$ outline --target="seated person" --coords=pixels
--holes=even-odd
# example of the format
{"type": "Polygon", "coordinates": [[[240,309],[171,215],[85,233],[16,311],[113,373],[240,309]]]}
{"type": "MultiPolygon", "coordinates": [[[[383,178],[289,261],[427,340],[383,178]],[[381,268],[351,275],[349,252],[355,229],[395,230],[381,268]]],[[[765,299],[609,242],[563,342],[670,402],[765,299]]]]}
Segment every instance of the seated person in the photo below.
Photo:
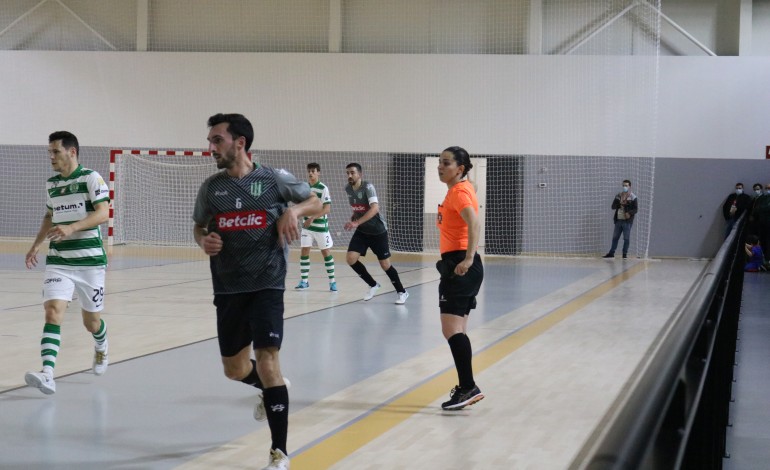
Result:
{"type": "Polygon", "coordinates": [[[764,259],[763,251],[760,245],[759,238],[755,235],[749,235],[747,238],[747,242],[744,248],[746,254],[749,258],[749,260],[745,266],[743,271],[750,272],[757,272],[764,269],[763,265],[764,259]]]}

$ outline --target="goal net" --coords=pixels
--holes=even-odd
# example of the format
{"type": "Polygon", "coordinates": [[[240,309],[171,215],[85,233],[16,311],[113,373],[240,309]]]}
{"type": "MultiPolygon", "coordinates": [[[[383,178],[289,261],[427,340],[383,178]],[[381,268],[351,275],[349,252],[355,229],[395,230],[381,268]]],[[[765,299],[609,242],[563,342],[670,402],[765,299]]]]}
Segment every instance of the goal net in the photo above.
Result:
{"type": "Polygon", "coordinates": [[[108,226],[108,245],[121,244],[178,246],[195,246],[192,230],[192,213],[198,189],[203,181],[218,170],[209,152],[173,150],[128,150],[116,149],[110,151],[110,167],[109,182],[111,202],[108,226]]]}

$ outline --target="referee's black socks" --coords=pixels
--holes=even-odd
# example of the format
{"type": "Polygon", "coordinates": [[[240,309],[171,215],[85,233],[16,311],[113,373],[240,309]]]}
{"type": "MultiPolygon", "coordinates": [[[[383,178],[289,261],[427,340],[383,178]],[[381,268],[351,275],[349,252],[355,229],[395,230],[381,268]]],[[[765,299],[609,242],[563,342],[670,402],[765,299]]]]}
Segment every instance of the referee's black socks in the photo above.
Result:
{"type": "Polygon", "coordinates": [[[475,386],[475,382],[473,378],[472,365],[472,349],[469,337],[463,333],[456,333],[448,339],[449,346],[454,360],[458,375],[459,385],[463,390],[469,390],[475,386]]]}

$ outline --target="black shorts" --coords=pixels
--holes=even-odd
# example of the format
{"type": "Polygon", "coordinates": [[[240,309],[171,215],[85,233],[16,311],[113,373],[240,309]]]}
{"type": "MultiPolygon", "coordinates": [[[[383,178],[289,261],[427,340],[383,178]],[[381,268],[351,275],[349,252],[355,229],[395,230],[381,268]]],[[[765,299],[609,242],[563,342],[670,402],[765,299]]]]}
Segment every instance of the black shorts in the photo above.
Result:
{"type": "Polygon", "coordinates": [[[442,253],[442,260],[436,265],[442,275],[439,285],[439,307],[441,313],[464,316],[469,314],[471,310],[476,308],[476,297],[479,292],[484,276],[483,264],[478,253],[474,256],[474,261],[467,273],[463,277],[453,274],[454,267],[465,259],[466,250],[442,253]]]}
{"type": "Polygon", "coordinates": [[[371,249],[373,253],[377,256],[378,260],[388,259],[391,255],[389,250],[388,237],[387,231],[377,235],[371,235],[362,233],[356,229],[349,243],[348,252],[357,252],[362,256],[366,255],[367,249],[371,249]]]}
{"type": "Polygon", "coordinates": [[[271,289],[266,289],[262,291],[233,294],[215,294],[214,298],[217,314],[217,329],[220,352],[222,357],[231,357],[236,355],[245,347],[253,343],[253,349],[261,349],[269,347],[275,347],[280,349],[283,337],[284,313],[283,290],[271,289]]]}

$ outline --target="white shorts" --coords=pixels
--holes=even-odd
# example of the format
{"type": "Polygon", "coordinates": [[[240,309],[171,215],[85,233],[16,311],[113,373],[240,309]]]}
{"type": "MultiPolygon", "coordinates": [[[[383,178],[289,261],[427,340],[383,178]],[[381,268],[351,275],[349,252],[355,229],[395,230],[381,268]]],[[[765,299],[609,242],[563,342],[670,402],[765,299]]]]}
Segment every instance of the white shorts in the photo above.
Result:
{"type": "Polygon", "coordinates": [[[333,241],[330,232],[317,232],[308,230],[303,228],[301,232],[301,247],[303,248],[312,247],[314,239],[319,249],[328,249],[333,247],[333,241]]]}
{"type": "Polygon", "coordinates": [[[85,270],[76,270],[58,269],[54,267],[47,267],[43,283],[43,302],[50,300],[64,300],[69,302],[73,300],[73,293],[77,289],[77,297],[83,310],[90,312],[99,312],[103,310],[104,292],[106,269],[102,267],[85,270]]]}

